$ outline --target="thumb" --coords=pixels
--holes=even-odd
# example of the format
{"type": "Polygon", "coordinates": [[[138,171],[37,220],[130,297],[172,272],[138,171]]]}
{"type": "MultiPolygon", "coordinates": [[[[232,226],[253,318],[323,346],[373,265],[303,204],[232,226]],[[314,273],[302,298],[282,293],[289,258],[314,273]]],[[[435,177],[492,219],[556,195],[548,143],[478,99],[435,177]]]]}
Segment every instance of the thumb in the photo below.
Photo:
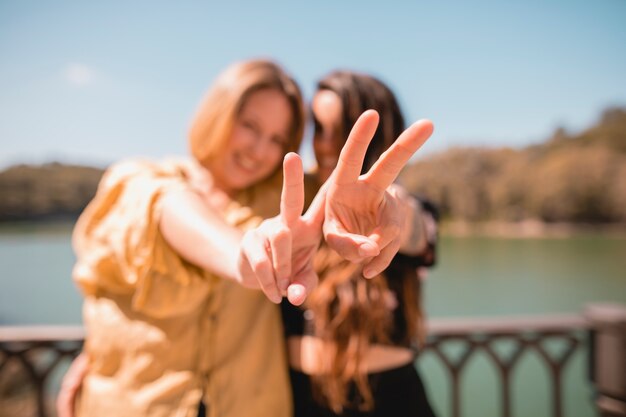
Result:
{"type": "Polygon", "coordinates": [[[296,277],[289,286],[287,290],[287,297],[290,303],[297,306],[302,304],[317,285],[319,279],[311,266],[304,271],[296,276],[296,277]]]}

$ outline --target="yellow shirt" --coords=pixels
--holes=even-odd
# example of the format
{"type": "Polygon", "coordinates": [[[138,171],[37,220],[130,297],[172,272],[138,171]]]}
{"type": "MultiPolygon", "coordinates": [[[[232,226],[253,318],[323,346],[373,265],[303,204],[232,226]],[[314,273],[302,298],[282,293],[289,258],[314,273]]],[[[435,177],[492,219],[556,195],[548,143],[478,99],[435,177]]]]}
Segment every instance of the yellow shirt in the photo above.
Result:
{"type": "MultiPolygon", "coordinates": [[[[106,172],[94,198],[79,219],[72,240],[78,258],[72,276],[85,295],[84,318],[87,334],[85,348],[91,359],[90,371],[84,382],[78,412],[79,416],[99,417],[148,416],[197,416],[199,401],[204,399],[209,417],[251,417],[258,416],[289,417],[292,410],[281,321],[278,307],[268,301],[260,291],[246,289],[234,282],[211,274],[185,261],[164,240],[159,230],[161,196],[170,189],[183,188],[195,190],[194,173],[198,169],[189,161],[155,163],[144,161],[131,161],[115,165],[106,172]]],[[[264,185],[247,192],[226,208],[223,213],[228,223],[244,229],[257,225],[261,219],[278,213],[280,186],[264,185]]]]}

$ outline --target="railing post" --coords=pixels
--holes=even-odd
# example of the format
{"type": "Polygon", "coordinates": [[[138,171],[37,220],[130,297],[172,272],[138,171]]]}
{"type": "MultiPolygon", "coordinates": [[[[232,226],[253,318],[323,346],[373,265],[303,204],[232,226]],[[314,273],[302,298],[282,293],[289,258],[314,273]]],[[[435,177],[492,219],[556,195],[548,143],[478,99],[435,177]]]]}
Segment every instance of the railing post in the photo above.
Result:
{"type": "Polygon", "coordinates": [[[592,304],[585,309],[585,315],[591,325],[589,360],[590,379],[594,386],[596,395],[595,402],[598,411],[601,416],[626,416],[626,306],[615,304],[592,304]]]}

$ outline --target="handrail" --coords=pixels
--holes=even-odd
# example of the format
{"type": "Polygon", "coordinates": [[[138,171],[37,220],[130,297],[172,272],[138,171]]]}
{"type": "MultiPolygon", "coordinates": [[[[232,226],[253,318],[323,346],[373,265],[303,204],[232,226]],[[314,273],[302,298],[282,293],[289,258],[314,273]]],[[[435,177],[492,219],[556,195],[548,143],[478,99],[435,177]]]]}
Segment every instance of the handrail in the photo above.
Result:
{"type": "MultiPolygon", "coordinates": [[[[427,323],[429,337],[420,355],[433,354],[447,368],[452,384],[452,417],[461,417],[461,373],[477,352],[484,352],[499,372],[501,392],[501,416],[508,417],[512,415],[511,384],[513,372],[523,354],[528,351],[536,352],[549,372],[552,388],[553,417],[563,417],[561,378],[564,370],[576,349],[586,345],[590,367],[590,381],[597,390],[596,407],[602,415],[626,416],[626,318],[626,307],[604,304],[587,308],[583,314],[571,314],[503,317],[447,318],[430,319],[427,323]],[[560,339],[566,347],[555,353],[545,348],[544,341],[560,339]],[[462,344],[462,350],[453,357],[447,353],[445,346],[451,343],[462,344]],[[505,353],[494,347],[503,340],[514,347],[505,353]]],[[[35,389],[36,410],[39,417],[45,417],[50,414],[44,397],[51,373],[59,366],[80,352],[85,334],[83,326],[0,326],[0,383],[3,372],[7,371],[13,362],[13,369],[21,367],[24,378],[28,379],[35,389]],[[46,355],[32,355],[36,351],[43,351],[46,355]],[[47,362],[39,360],[42,356],[47,357],[47,362]]]]}
{"type": "Polygon", "coordinates": [[[579,314],[566,314],[556,315],[547,316],[543,315],[531,316],[514,316],[459,318],[439,318],[429,320],[427,324],[427,331],[430,336],[449,335],[455,335],[471,333],[507,334],[528,331],[536,331],[543,332],[588,329],[590,326],[589,320],[579,314]]]}
{"type": "Polygon", "coordinates": [[[76,325],[36,325],[34,326],[0,326],[0,342],[45,342],[75,340],[83,340],[85,335],[84,326],[76,325]]]}
{"type": "MultiPolygon", "coordinates": [[[[564,314],[562,315],[538,316],[516,316],[506,317],[442,318],[430,319],[427,323],[428,335],[433,336],[448,335],[448,336],[471,333],[508,334],[512,332],[516,333],[524,331],[540,331],[544,332],[551,331],[585,329],[590,327],[589,321],[578,314],[564,314]]],[[[84,339],[85,333],[83,326],[79,325],[26,325],[24,326],[0,326],[0,342],[18,342],[80,340],[84,339]]]]}

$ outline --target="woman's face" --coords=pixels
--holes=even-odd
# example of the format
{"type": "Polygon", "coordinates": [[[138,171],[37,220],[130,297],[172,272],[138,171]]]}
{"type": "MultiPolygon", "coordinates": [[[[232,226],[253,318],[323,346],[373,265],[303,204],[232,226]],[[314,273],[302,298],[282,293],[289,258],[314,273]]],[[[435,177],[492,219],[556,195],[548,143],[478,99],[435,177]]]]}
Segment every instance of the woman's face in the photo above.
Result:
{"type": "Polygon", "coordinates": [[[317,161],[318,169],[318,179],[321,183],[327,180],[338,163],[339,153],[345,142],[342,112],[343,112],[343,106],[340,97],[335,93],[329,90],[320,90],[315,95],[312,102],[312,109],[315,126],[313,142],[315,156],[317,161]]]}
{"type": "Polygon", "coordinates": [[[289,129],[292,122],[292,110],[288,100],[284,94],[277,90],[267,89],[253,92],[245,102],[239,114],[236,118],[231,138],[221,153],[208,165],[216,185],[229,194],[233,194],[257,183],[266,178],[277,169],[289,144],[289,129]]]}

